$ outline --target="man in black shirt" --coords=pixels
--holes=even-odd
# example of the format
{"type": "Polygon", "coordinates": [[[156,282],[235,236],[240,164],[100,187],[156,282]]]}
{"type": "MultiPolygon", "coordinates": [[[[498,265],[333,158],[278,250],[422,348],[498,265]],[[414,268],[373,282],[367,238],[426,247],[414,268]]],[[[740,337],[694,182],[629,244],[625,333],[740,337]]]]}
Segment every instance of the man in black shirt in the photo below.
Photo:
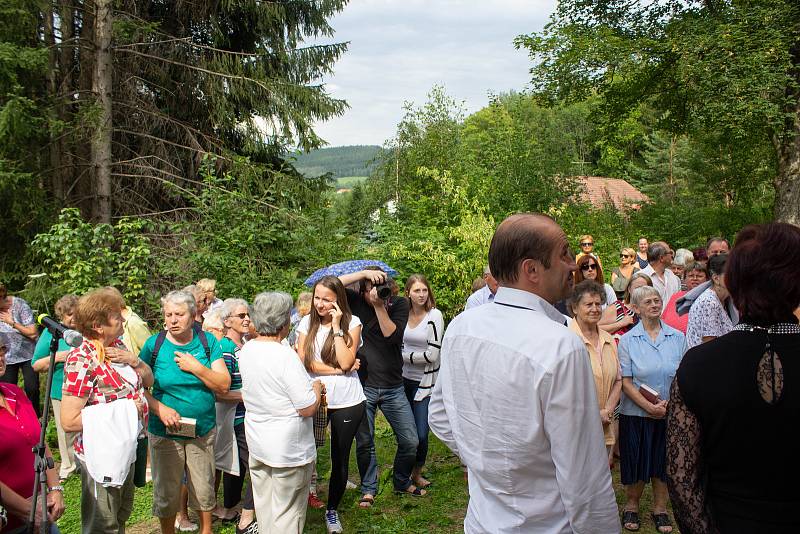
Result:
{"type": "Polygon", "coordinates": [[[379,407],[393,429],[398,444],[394,462],[394,490],[423,496],[426,491],[414,486],[410,478],[415,459],[418,440],[413,413],[404,392],[402,373],[403,362],[401,352],[402,344],[409,313],[409,303],[404,297],[391,296],[386,300],[379,299],[375,285],[389,280],[387,274],[376,267],[339,277],[344,285],[359,283],[360,291],[347,290],[348,303],[353,314],[359,317],[363,325],[362,334],[363,345],[359,348],[357,356],[360,360],[359,374],[367,400],[366,413],[356,436],[357,452],[357,461],[362,483],[362,498],[359,506],[366,507],[371,505],[377,492],[378,473],[374,441],[374,423],[376,411],[379,407]]]}

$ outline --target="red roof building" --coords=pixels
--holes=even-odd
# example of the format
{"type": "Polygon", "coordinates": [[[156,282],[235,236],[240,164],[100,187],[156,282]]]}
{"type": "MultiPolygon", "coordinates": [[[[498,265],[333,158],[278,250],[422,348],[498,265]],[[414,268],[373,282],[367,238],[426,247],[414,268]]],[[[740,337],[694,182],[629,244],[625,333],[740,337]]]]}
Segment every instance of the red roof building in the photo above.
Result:
{"type": "Polygon", "coordinates": [[[590,203],[594,208],[601,208],[610,202],[616,209],[621,210],[627,206],[637,209],[645,202],[649,201],[649,198],[635,187],[622,179],[592,176],[577,176],[580,200],[590,203]]]}

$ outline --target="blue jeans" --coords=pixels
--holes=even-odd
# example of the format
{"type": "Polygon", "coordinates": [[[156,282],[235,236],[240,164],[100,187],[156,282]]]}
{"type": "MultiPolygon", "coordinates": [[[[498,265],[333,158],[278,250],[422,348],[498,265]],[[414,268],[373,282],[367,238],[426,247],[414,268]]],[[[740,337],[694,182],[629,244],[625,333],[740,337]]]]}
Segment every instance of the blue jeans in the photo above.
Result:
{"type": "Polygon", "coordinates": [[[428,449],[428,437],[429,433],[428,414],[428,408],[430,400],[430,395],[420,401],[414,401],[420,382],[409,380],[404,378],[404,387],[406,396],[411,406],[416,426],[419,444],[416,453],[415,467],[420,468],[425,465],[428,449]]]}
{"type": "Polygon", "coordinates": [[[362,483],[362,494],[376,495],[378,487],[378,474],[374,438],[374,425],[376,410],[380,408],[393,430],[397,444],[397,449],[394,461],[393,485],[395,490],[404,491],[412,484],[410,478],[418,446],[418,439],[414,417],[402,386],[390,388],[363,387],[366,398],[366,412],[356,435],[356,444],[357,462],[362,483]]]}

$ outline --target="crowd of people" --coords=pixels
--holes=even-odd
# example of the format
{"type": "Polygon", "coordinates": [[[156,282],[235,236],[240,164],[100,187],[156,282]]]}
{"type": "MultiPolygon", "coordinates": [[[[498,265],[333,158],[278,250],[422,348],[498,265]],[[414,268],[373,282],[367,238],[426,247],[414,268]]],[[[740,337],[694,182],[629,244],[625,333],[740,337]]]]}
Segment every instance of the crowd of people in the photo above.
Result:
{"type": "MultiPolygon", "coordinates": [[[[55,522],[65,509],[62,481],[79,471],[82,488],[80,507],[83,533],[123,533],[132,511],[134,488],[153,478],[152,510],[164,534],[193,530],[211,534],[213,520],[234,521],[237,534],[303,532],[308,509],[323,508],[328,533],[344,531],[338,511],[350,482],[349,458],[355,442],[361,508],[373,507],[379,494],[374,422],[379,409],[390,425],[396,444],[391,481],[395,493],[422,499],[434,488],[425,472],[430,430],[457,455],[465,469],[470,499],[464,526],[466,532],[615,532],[641,529],[641,498],[648,482],[653,488],[648,520],[663,534],[674,530],[668,502],[682,532],[796,532],[794,479],[800,469],[789,441],[777,433],[800,412],[800,397],[794,394],[794,355],[800,347],[800,290],[793,273],[800,256],[800,229],[784,224],[744,227],[733,246],[716,237],[694,252],[642,237],[634,247],[623,247],[607,278],[591,235],[580,236],[577,255],[560,227],[547,216],[520,213],[501,222],[492,240],[487,265],[460,313],[447,327],[426,276],[411,274],[402,288],[379,266],[337,276],[323,276],[295,300],[284,292],[262,292],[251,300],[217,298],[215,282],[207,278],[163,296],[161,330],[153,333],[113,286],[61,297],[54,305],[58,320],[84,337],[77,348],[59,339],[50,391],[61,462],[48,471],[47,515],[35,512],[35,523],[55,522]],[[317,494],[317,452],[329,439],[331,467],[325,502],[317,494]],[[626,498],[618,509],[610,475],[617,463],[626,498]]],[[[32,446],[39,440],[39,374],[49,372],[52,332],[37,328],[30,306],[0,283],[0,497],[9,517],[3,532],[24,532],[34,485],[32,446]]]]}

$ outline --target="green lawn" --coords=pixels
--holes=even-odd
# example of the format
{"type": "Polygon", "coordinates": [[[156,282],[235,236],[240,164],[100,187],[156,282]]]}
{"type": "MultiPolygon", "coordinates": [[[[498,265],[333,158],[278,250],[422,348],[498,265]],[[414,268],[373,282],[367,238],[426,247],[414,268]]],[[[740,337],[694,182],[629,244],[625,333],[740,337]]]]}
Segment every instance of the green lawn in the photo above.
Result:
{"type": "MultiPolygon", "coordinates": [[[[391,468],[395,447],[392,431],[380,414],[376,423],[376,442],[380,467],[379,492],[374,507],[366,510],[358,508],[357,503],[360,496],[358,490],[348,490],[340,506],[340,517],[346,532],[373,533],[452,533],[463,532],[463,519],[467,504],[466,486],[458,459],[432,435],[426,477],[434,482],[429,495],[421,498],[397,495],[392,491],[391,468]]],[[[135,534],[159,534],[158,522],[151,516],[152,486],[148,485],[136,491],[133,514],[126,532],[135,534]]],[[[65,492],[67,511],[58,523],[63,534],[80,534],[80,480],[74,475],[67,482],[65,492]]],[[[308,509],[305,533],[325,533],[324,510],[308,509]]],[[[641,509],[642,527],[639,532],[646,534],[655,534],[656,530],[649,517],[651,494],[649,487],[645,491],[641,509]]],[[[330,466],[328,446],[320,450],[320,497],[325,500],[327,482],[330,466]]],[[[235,534],[235,529],[231,523],[214,523],[214,533],[235,534]]],[[[624,492],[619,484],[618,468],[613,471],[618,504],[624,502],[624,492]]],[[[351,456],[350,481],[358,482],[354,447],[351,456]]]]}

